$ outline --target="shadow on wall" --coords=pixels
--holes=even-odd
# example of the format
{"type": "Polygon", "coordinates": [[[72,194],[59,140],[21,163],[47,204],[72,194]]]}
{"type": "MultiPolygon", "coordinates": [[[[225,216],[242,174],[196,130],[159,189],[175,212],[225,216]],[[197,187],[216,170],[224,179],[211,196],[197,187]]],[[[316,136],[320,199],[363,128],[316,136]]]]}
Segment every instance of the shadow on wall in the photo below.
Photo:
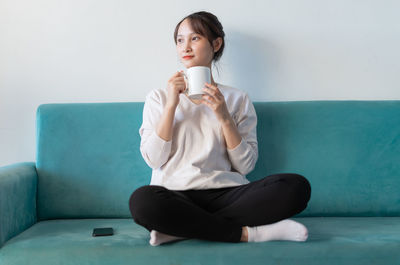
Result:
{"type": "Polygon", "coordinates": [[[277,48],[270,42],[261,36],[257,36],[238,31],[228,31],[226,34],[225,42],[226,41],[224,54],[221,59],[221,69],[230,80],[231,85],[247,92],[252,101],[268,101],[268,98],[271,98],[271,87],[273,76],[276,76],[276,70],[278,66],[277,48]]]}

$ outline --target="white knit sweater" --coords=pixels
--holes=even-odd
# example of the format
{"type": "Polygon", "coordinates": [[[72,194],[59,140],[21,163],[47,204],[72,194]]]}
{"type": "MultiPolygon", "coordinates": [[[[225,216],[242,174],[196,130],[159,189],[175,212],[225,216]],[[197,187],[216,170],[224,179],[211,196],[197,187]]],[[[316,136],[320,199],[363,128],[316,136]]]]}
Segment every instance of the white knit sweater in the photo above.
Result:
{"type": "Polygon", "coordinates": [[[252,171],[258,158],[258,145],[256,132],[257,118],[254,107],[247,94],[239,89],[217,83],[218,88],[224,96],[229,111],[242,137],[240,144],[231,150],[227,148],[221,126],[212,110],[204,104],[195,104],[184,94],[180,94],[180,102],[176,109],[173,127],[173,135],[170,141],[163,140],[156,132],[156,127],[159,122],[167,100],[167,89],[154,89],[146,97],[143,112],[143,123],[139,130],[141,138],[140,151],[145,161],[152,169],[152,175],[150,185],[160,185],[172,190],[206,189],[236,186],[249,183],[245,175],[252,171]]]}

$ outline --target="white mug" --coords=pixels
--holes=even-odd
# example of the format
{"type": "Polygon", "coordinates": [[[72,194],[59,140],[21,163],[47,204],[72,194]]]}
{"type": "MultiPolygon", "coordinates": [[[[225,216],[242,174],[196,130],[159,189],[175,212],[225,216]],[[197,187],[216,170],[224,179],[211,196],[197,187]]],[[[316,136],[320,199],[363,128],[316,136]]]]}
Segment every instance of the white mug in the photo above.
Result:
{"type": "Polygon", "coordinates": [[[203,90],[204,86],[205,88],[205,83],[211,83],[211,72],[209,67],[203,66],[194,66],[189,68],[188,68],[186,72],[184,75],[185,80],[187,89],[185,92],[191,99],[201,99],[203,94],[206,94],[203,90]]]}

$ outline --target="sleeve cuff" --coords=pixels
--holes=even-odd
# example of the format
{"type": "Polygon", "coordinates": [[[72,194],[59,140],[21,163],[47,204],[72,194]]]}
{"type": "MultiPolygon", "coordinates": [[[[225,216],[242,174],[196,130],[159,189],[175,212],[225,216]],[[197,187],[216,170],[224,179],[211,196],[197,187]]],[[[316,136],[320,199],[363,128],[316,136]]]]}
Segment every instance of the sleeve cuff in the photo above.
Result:
{"type": "Polygon", "coordinates": [[[231,149],[227,149],[228,154],[232,157],[238,157],[244,153],[245,153],[247,149],[245,141],[244,141],[242,137],[241,141],[235,148],[231,149]]]}
{"type": "Polygon", "coordinates": [[[169,141],[167,141],[161,138],[156,132],[157,131],[153,131],[151,138],[149,142],[150,146],[149,147],[151,151],[156,152],[163,152],[169,148],[172,144],[172,139],[169,141]]]}

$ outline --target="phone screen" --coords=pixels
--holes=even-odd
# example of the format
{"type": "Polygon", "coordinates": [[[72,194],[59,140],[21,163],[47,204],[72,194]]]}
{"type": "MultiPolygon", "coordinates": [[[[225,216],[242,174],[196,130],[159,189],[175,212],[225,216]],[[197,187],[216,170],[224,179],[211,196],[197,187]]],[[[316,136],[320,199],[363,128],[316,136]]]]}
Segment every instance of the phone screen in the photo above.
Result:
{"type": "Polygon", "coordinates": [[[113,235],[113,228],[109,227],[105,228],[94,228],[93,231],[92,236],[106,236],[113,235]]]}

